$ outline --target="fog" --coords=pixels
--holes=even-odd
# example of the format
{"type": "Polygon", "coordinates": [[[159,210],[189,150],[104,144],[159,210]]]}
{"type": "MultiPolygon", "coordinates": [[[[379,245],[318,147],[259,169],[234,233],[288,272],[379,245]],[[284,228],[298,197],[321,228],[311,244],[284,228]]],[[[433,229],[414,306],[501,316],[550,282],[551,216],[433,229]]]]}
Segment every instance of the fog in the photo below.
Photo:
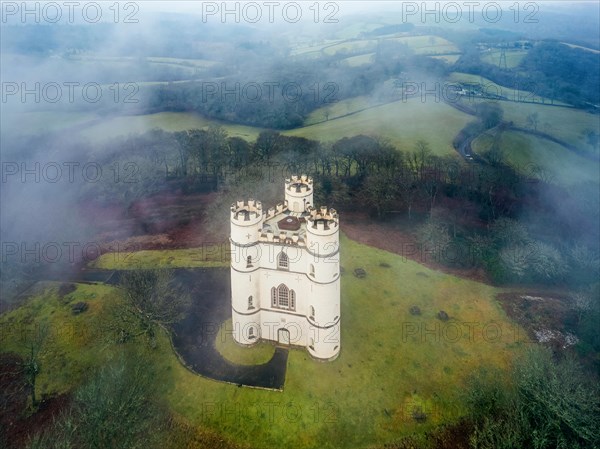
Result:
{"type": "MultiPolygon", "coordinates": [[[[2,100],[1,121],[2,167],[1,220],[4,263],[15,261],[14,246],[55,243],[62,247],[69,242],[96,242],[106,225],[106,214],[121,214],[108,207],[94,214],[85,204],[119,188],[105,189],[107,183],[116,184],[123,165],[116,169],[127,131],[118,130],[95,141],[84,131],[117,117],[166,111],[193,111],[229,123],[285,129],[297,127],[310,112],[325,103],[307,99],[310,85],[322,95],[334,93],[331,103],[360,96],[377,100],[388,95],[390,83],[404,74],[406,81],[435,84],[450,67],[432,58],[418,58],[402,43],[380,42],[373,30],[386,25],[410,25],[423,34],[431,33],[470,41],[483,28],[495,28],[504,33],[497,41],[512,39],[567,39],[572,43],[598,49],[598,3],[537,2],[534,9],[515,12],[503,3],[502,17],[490,21],[493,11],[471,10],[462,4],[459,21],[454,11],[436,2],[344,2],[285,4],[273,9],[262,3],[233,3],[225,13],[221,2],[139,2],[117,5],[116,10],[103,3],[99,20],[93,9],[69,12],[63,4],[60,21],[48,3],[29,4],[34,13],[23,13],[23,3],[9,2],[2,3],[2,100]],[[320,48],[345,37],[371,39],[372,51],[390,56],[375,66],[350,67],[339,60],[354,54],[323,53],[320,48]],[[296,83],[305,89],[300,102],[287,102],[278,89],[287,83],[296,83]],[[276,85],[274,100],[257,106],[242,89],[260,87],[263,101],[268,95],[268,84],[276,85]],[[194,98],[176,89],[189,85],[198,95],[209,95],[209,100],[194,98]],[[189,96],[174,106],[161,99],[170,95],[189,96]],[[306,57],[306,48],[313,46],[313,57],[306,57]],[[538,22],[522,20],[528,14],[538,22]]],[[[542,194],[545,207],[555,207],[557,214],[568,215],[568,207],[542,194]]],[[[119,233],[121,240],[140,232],[135,223],[128,222],[119,233]]],[[[586,187],[587,203],[597,208],[593,190],[586,187]]],[[[536,217],[522,217],[533,224],[536,217]]],[[[554,171],[565,169],[557,162],[554,171]]]]}

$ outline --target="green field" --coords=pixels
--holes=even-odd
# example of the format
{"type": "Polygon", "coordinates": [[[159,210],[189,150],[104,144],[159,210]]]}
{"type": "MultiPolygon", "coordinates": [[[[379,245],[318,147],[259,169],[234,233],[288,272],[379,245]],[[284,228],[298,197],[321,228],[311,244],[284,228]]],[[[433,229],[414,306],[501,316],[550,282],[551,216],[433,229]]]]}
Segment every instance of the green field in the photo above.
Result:
{"type": "Polygon", "coordinates": [[[373,39],[368,40],[354,40],[344,41],[334,45],[323,48],[322,52],[328,55],[334,55],[340,53],[372,52],[377,46],[377,41],[373,39]]]}
{"type": "MultiPolygon", "coordinates": [[[[524,331],[510,323],[493,296],[499,291],[490,286],[434,271],[396,255],[355,243],[341,236],[341,262],[345,270],[342,280],[342,350],[338,359],[330,363],[315,363],[304,350],[290,350],[285,389],[281,392],[244,388],[207,379],[194,374],[180,364],[165,333],[159,335],[156,348],[151,351],[143,340],[126,344],[138,347],[156,370],[155,394],[166,399],[178,417],[196,428],[211,429],[236,442],[258,448],[354,448],[387,443],[414,432],[421,433],[442,423],[455,421],[465,412],[461,393],[466,377],[480,366],[506,367],[523,344],[524,331]],[[418,407],[428,416],[424,422],[415,421],[413,414],[418,407]],[[367,272],[366,278],[358,279],[351,274],[359,266],[367,272]],[[444,323],[435,317],[439,310],[445,310],[451,319],[444,323]],[[408,310],[413,304],[421,308],[421,316],[412,316],[408,310]]],[[[54,332],[42,350],[38,395],[69,391],[81,382],[84,374],[94,372],[123,347],[111,341],[111,334],[104,329],[111,324],[111,312],[124,299],[116,288],[99,285],[78,285],[76,291],[60,299],[56,292],[57,284],[48,284],[23,306],[0,317],[1,351],[13,350],[25,355],[22,326],[33,328],[42,321],[49,323],[54,332]],[[70,312],[71,304],[82,300],[89,302],[89,310],[75,317],[70,312]]],[[[264,348],[246,358],[247,363],[262,361],[269,347],[264,348]]],[[[231,358],[245,357],[231,347],[220,347],[231,358]]]]}
{"type": "MultiPolygon", "coordinates": [[[[523,59],[527,54],[527,50],[508,50],[505,52],[506,62],[506,67],[510,69],[518,66],[523,59]]],[[[501,50],[491,50],[484,53],[481,58],[484,62],[498,66],[500,66],[501,50]]]]}
{"type": "MultiPolygon", "coordinates": [[[[551,141],[519,132],[509,131],[503,133],[500,139],[500,147],[503,152],[505,160],[524,175],[537,177],[566,185],[570,185],[588,181],[600,182],[600,175],[597,163],[584,158],[551,141]]],[[[479,153],[489,148],[494,138],[489,134],[484,134],[473,141],[473,149],[479,153]]]]}
{"type": "MultiPolygon", "coordinates": [[[[468,122],[472,121],[472,117],[453,108],[442,102],[436,102],[434,96],[427,96],[423,102],[418,98],[412,98],[404,102],[402,100],[368,109],[358,113],[335,119],[330,118],[335,114],[331,114],[328,121],[305,127],[282,132],[286,135],[291,135],[331,142],[342,138],[362,134],[376,136],[387,139],[399,149],[413,150],[417,140],[424,140],[428,142],[432,151],[439,155],[455,154],[452,144],[453,138],[468,122]]],[[[323,110],[313,112],[312,117],[323,117],[323,110]]],[[[345,103],[338,106],[342,111],[348,107],[345,103]]],[[[355,103],[347,108],[356,107],[360,103],[355,103]]]]}
{"type": "Polygon", "coordinates": [[[236,125],[205,118],[200,115],[192,113],[166,112],[135,116],[120,116],[89,127],[80,132],[85,137],[97,141],[103,141],[116,136],[143,133],[155,128],[159,128],[171,132],[193,129],[200,129],[216,124],[221,126],[225,129],[229,136],[237,136],[250,141],[254,141],[262,129],[248,126],[236,125]]]}
{"type": "Polygon", "coordinates": [[[480,76],[457,72],[454,72],[449,75],[448,81],[456,83],[472,83],[480,86],[484,92],[490,95],[500,95],[512,101],[532,101],[550,103],[557,105],[564,105],[566,104],[558,101],[552,102],[550,99],[541,97],[534,92],[530,92],[525,90],[518,90],[504,86],[502,86],[486,78],[480,76]]]}
{"type": "Polygon", "coordinates": [[[532,125],[528,123],[527,117],[533,114],[537,114],[537,130],[551,135],[570,144],[575,145],[583,151],[598,155],[598,148],[590,145],[586,139],[586,132],[592,131],[600,134],[600,120],[598,115],[587,113],[581,110],[569,108],[548,106],[537,104],[509,102],[501,102],[500,104],[504,112],[504,120],[509,121],[513,121],[515,125],[524,128],[531,128],[532,125]]]}
{"type": "Polygon", "coordinates": [[[453,64],[459,59],[461,55],[457,54],[453,54],[455,55],[439,55],[431,56],[432,58],[446,61],[449,64],[453,64]]]}
{"type": "Polygon", "coordinates": [[[111,252],[103,254],[97,259],[90,263],[90,268],[111,270],[130,269],[149,269],[157,267],[178,268],[209,267],[224,267],[229,266],[229,260],[230,250],[228,242],[221,245],[212,245],[195,248],[168,250],[148,250],[129,252],[111,252]]]}
{"type": "Polygon", "coordinates": [[[428,35],[424,35],[422,36],[411,36],[394,38],[390,38],[390,40],[397,41],[405,44],[417,54],[422,55],[432,55],[456,52],[461,51],[451,42],[438,36],[428,35]]]}
{"type": "Polygon", "coordinates": [[[361,55],[349,57],[344,59],[343,61],[352,67],[356,67],[358,66],[371,64],[373,61],[375,53],[366,53],[361,55]]]}

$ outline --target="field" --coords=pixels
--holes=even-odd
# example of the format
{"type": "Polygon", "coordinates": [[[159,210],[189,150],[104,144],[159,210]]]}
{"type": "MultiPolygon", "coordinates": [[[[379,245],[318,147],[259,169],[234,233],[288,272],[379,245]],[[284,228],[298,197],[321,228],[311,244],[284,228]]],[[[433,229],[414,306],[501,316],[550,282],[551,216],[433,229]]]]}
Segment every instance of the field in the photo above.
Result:
{"type": "Polygon", "coordinates": [[[237,136],[250,141],[254,141],[262,129],[248,126],[230,124],[211,119],[207,119],[200,115],[192,113],[164,112],[152,114],[135,116],[122,116],[107,120],[89,127],[80,132],[85,137],[97,141],[102,141],[120,135],[126,135],[146,132],[154,128],[159,128],[171,132],[193,129],[201,129],[215,124],[223,127],[230,136],[237,136]]]}
{"type": "MultiPolygon", "coordinates": [[[[505,160],[524,175],[544,178],[566,185],[570,185],[588,181],[600,182],[600,176],[597,163],[584,158],[551,141],[519,132],[510,131],[503,133],[500,139],[500,147],[503,151],[505,160]]],[[[475,152],[480,152],[490,147],[492,140],[491,134],[485,134],[474,140],[473,145],[475,152]]]]}
{"type": "MultiPolygon", "coordinates": [[[[566,105],[558,101],[553,101],[547,98],[542,97],[531,91],[527,91],[527,86],[522,86],[522,89],[515,89],[500,85],[488,79],[479,76],[457,72],[452,72],[449,77],[449,81],[455,83],[470,83],[478,85],[486,93],[490,95],[499,95],[505,97],[509,100],[514,101],[524,101],[544,103],[549,103],[557,105],[566,105]]],[[[531,87],[535,87],[534,83],[531,87]]]]}
{"type": "MultiPolygon", "coordinates": [[[[413,432],[420,433],[441,423],[454,421],[464,413],[464,404],[460,393],[465,378],[479,366],[506,367],[523,344],[524,331],[509,321],[493,297],[499,291],[486,285],[434,271],[396,255],[359,244],[342,236],[342,266],[346,269],[342,279],[342,352],[336,362],[316,363],[302,350],[290,350],[285,390],[280,392],[243,388],[206,379],[192,373],[180,364],[165,334],[159,334],[156,350],[147,350],[143,339],[136,343],[156,370],[156,395],[164,397],[178,416],[195,427],[212,429],[235,442],[261,448],[353,448],[386,443],[413,432]],[[362,280],[351,273],[360,266],[368,274],[362,280]],[[451,317],[446,323],[435,316],[442,309],[451,317]],[[421,315],[412,316],[408,310],[413,305],[420,307],[421,315]]],[[[0,317],[0,328],[3,332],[0,349],[26,353],[18,338],[27,335],[9,327],[15,325],[32,327],[46,321],[54,332],[43,349],[37,395],[68,391],[81,382],[84,373],[93,372],[122,347],[110,342],[110,333],[102,331],[112,318],[110,313],[123,299],[115,288],[99,285],[78,285],[77,290],[61,298],[57,294],[57,284],[47,284],[23,306],[0,317]],[[86,300],[91,309],[75,317],[70,312],[71,303],[86,300]]],[[[222,354],[232,358],[246,357],[216,334],[222,354]]],[[[266,345],[244,360],[249,363],[263,361],[271,347],[266,345]]]]}
{"type": "Polygon", "coordinates": [[[91,263],[90,268],[111,270],[130,269],[150,269],[156,267],[174,268],[213,267],[218,267],[229,266],[229,244],[225,243],[221,245],[209,245],[198,248],[179,249],[169,250],[147,250],[130,252],[112,253],[105,253],[91,263]]]}
{"type": "MultiPolygon", "coordinates": [[[[399,149],[413,150],[417,140],[424,140],[428,142],[433,153],[440,155],[455,154],[452,143],[453,138],[468,122],[472,121],[472,117],[456,110],[442,102],[436,102],[434,97],[430,95],[422,101],[417,97],[399,101],[375,107],[340,118],[332,119],[335,114],[331,114],[329,121],[284,132],[282,134],[298,136],[325,141],[334,141],[344,137],[349,137],[361,134],[377,136],[387,139],[399,149]]],[[[349,106],[345,104],[336,107],[342,110],[357,107],[360,103],[355,103],[349,106]]],[[[312,117],[323,117],[322,109],[313,113],[312,117]]]]}
{"type": "Polygon", "coordinates": [[[394,38],[390,38],[390,40],[397,41],[407,45],[412,50],[417,54],[422,55],[437,55],[447,53],[459,52],[460,50],[451,42],[438,36],[428,35],[422,36],[413,36],[394,38]]]}
{"type": "MultiPolygon", "coordinates": [[[[506,68],[514,68],[518,66],[522,60],[527,54],[527,50],[506,50],[505,54],[506,60],[506,68]]],[[[481,58],[484,62],[495,65],[500,66],[501,50],[491,50],[491,49],[483,54],[481,58]]]]}
{"type": "Polygon", "coordinates": [[[349,66],[353,67],[370,64],[373,60],[375,53],[366,53],[361,55],[349,57],[344,59],[344,60],[349,66]]]}

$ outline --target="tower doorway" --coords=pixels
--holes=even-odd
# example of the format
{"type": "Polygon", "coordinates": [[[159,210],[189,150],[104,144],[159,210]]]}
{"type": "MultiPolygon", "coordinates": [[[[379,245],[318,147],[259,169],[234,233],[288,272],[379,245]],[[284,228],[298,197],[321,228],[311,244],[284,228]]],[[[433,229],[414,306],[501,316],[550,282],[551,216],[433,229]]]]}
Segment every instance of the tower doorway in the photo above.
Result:
{"type": "Polygon", "coordinates": [[[278,329],[278,343],[282,345],[286,345],[286,346],[290,344],[290,333],[288,329],[280,328],[282,329],[278,329]]]}

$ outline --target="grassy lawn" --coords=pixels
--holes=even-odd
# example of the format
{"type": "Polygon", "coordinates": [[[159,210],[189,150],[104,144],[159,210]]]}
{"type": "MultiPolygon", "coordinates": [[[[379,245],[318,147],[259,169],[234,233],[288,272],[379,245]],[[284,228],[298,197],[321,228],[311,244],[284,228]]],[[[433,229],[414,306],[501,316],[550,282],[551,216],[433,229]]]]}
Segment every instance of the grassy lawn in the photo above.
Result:
{"type": "MultiPolygon", "coordinates": [[[[472,117],[453,108],[442,102],[436,102],[434,96],[430,95],[422,101],[419,97],[411,98],[406,101],[399,101],[376,107],[343,118],[331,119],[336,113],[330,114],[330,121],[283,132],[283,134],[298,136],[324,141],[334,141],[344,137],[349,137],[361,134],[376,135],[387,139],[399,149],[408,150],[413,150],[416,142],[421,139],[427,141],[435,154],[442,155],[455,154],[452,144],[453,138],[468,122],[472,121],[472,117]]],[[[332,111],[342,111],[347,108],[347,104],[332,106],[332,111]]],[[[311,117],[323,117],[323,108],[312,113],[311,117]]],[[[348,107],[353,108],[360,104],[360,101],[348,107]]]]}
{"type": "Polygon", "coordinates": [[[254,141],[260,132],[261,128],[239,125],[234,125],[216,120],[206,118],[200,115],[192,113],[164,112],[152,114],[135,116],[122,116],[107,120],[99,124],[87,128],[81,132],[82,135],[95,141],[102,141],[120,135],[126,135],[146,132],[154,128],[159,128],[171,132],[180,131],[190,129],[199,129],[208,127],[210,125],[219,125],[223,127],[231,137],[236,136],[243,138],[250,141],[254,141]]]}
{"type": "Polygon", "coordinates": [[[224,243],[221,245],[209,245],[198,248],[167,250],[147,250],[131,252],[107,253],[102,255],[96,260],[89,264],[90,268],[113,270],[114,269],[148,269],[157,267],[174,268],[215,267],[224,267],[229,266],[229,243],[224,243]]]}
{"type": "Polygon", "coordinates": [[[243,347],[236,343],[230,333],[226,332],[227,329],[233,329],[230,319],[221,325],[215,339],[215,346],[219,353],[226,359],[234,363],[244,365],[257,365],[267,363],[272,357],[275,351],[275,346],[271,343],[264,341],[260,341],[251,347],[243,347]]]}
{"type": "MultiPolygon", "coordinates": [[[[342,350],[338,359],[330,363],[315,363],[304,350],[290,350],[285,390],[280,392],[243,388],[210,380],[194,374],[182,366],[173,352],[166,334],[160,333],[156,349],[150,350],[142,339],[137,344],[156,369],[156,394],[166,398],[176,414],[194,427],[211,429],[236,442],[262,448],[354,448],[391,442],[403,435],[426,430],[459,417],[464,411],[460,393],[466,376],[481,365],[506,367],[523,343],[524,332],[509,321],[493,297],[499,290],[489,286],[433,271],[397,255],[358,244],[342,236],[342,266],[346,269],[342,279],[342,350]],[[428,416],[420,423],[412,417],[417,406],[428,416]],[[351,274],[358,266],[366,270],[367,277],[360,280],[351,274]],[[445,310],[451,319],[444,323],[435,317],[439,310],[445,310]],[[412,316],[408,310],[413,304],[421,308],[421,316],[412,316]]],[[[19,346],[19,333],[11,332],[9,325],[18,323],[32,326],[45,320],[57,329],[74,328],[76,333],[62,332],[44,349],[38,394],[67,391],[81,381],[83,373],[97,368],[122,347],[109,341],[107,332],[94,333],[111,315],[103,312],[111,303],[118,304],[122,299],[115,288],[99,285],[78,285],[76,291],[60,300],[56,293],[56,284],[51,284],[18,309],[0,316],[0,328],[4,331],[0,349],[24,352],[19,346]],[[69,303],[87,299],[91,309],[77,316],[71,315],[69,303]]],[[[244,348],[234,348],[224,344],[219,348],[227,357],[248,363],[264,361],[268,347],[250,349],[247,356],[241,352],[244,348]]]]}
{"type": "MultiPolygon", "coordinates": [[[[506,161],[527,176],[536,176],[536,170],[541,168],[545,178],[549,175],[551,180],[566,185],[571,185],[587,181],[600,182],[600,176],[597,164],[576,154],[553,142],[544,139],[518,132],[511,131],[503,133],[500,139],[500,147],[503,151],[506,161]]],[[[490,147],[492,140],[492,135],[486,134],[474,139],[473,146],[475,152],[480,152],[490,147]]]]}

